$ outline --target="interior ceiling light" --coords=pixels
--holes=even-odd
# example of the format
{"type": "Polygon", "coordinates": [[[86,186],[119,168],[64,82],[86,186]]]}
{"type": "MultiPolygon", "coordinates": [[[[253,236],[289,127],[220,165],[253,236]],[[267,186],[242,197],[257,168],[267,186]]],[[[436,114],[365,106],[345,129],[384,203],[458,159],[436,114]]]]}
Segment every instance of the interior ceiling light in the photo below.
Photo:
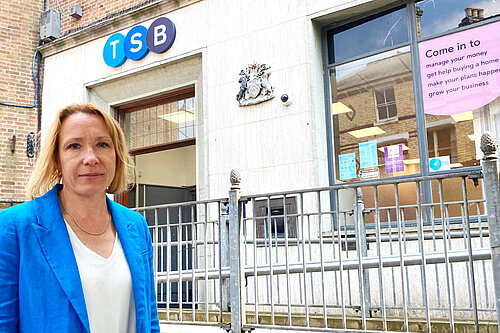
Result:
{"type": "Polygon", "coordinates": [[[452,115],[450,116],[457,122],[472,120],[473,119],[473,115],[472,111],[467,111],[469,112],[460,113],[452,115]]]}
{"type": "Polygon", "coordinates": [[[360,138],[369,136],[373,136],[386,133],[385,131],[380,128],[376,126],[371,127],[358,130],[355,130],[347,132],[349,134],[357,138],[360,138]]]}
{"type": "Polygon", "coordinates": [[[177,112],[169,113],[158,116],[158,117],[168,121],[173,122],[178,124],[183,123],[194,121],[194,112],[178,111],[177,112]]]}
{"type": "MultiPolygon", "coordinates": [[[[402,145],[402,149],[403,151],[407,151],[410,150],[409,147],[408,147],[404,144],[400,144],[402,145]]],[[[382,152],[384,152],[384,148],[385,146],[383,147],[379,147],[378,150],[382,152]]],[[[393,145],[389,145],[387,147],[391,146],[393,145]]],[[[399,144],[395,144],[396,146],[399,144]]]]}
{"type": "Polygon", "coordinates": [[[418,164],[420,163],[420,159],[418,158],[416,159],[412,159],[404,160],[403,163],[407,165],[410,164],[418,164]]]}
{"type": "Polygon", "coordinates": [[[470,134],[466,136],[468,136],[468,137],[471,141],[475,141],[475,135],[474,134],[470,134]]]}
{"type": "Polygon", "coordinates": [[[450,166],[450,168],[454,168],[463,167],[463,164],[459,163],[451,163],[450,166]]]}
{"type": "Polygon", "coordinates": [[[335,102],[337,103],[332,103],[331,111],[332,115],[338,115],[344,113],[353,112],[353,110],[345,105],[341,102],[335,102]]]}

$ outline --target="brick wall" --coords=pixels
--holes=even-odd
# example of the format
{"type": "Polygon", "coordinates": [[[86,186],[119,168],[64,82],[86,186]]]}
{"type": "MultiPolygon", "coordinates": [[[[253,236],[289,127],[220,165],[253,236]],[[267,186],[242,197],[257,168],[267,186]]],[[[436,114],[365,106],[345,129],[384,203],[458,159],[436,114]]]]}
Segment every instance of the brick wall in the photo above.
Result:
{"type": "MultiPolygon", "coordinates": [[[[39,25],[43,2],[39,0],[25,0],[21,2],[15,1],[0,1],[0,102],[15,104],[33,105],[35,92],[32,74],[32,64],[33,56],[39,40],[39,25]]],[[[27,108],[9,107],[0,105],[0,199],[25,199],[24,193],[25,185],[32,171],[32,162],[26,156],[26,138],[29,131],[37,132],[37,108],[27,108]],[[14,134],[17,140],[14,151],[11,150],[11,141],[14,134]]]]}
{"type": "MultiPolygon", "coordinates": [[[[44,0],[25,0],[21,2],[5,1],[0,1],[0,102],[15,104],[29,105],[33,104],[35,93],[32,69],[33,56],[39,40],[39,32],[40,18],[43,8],[44,0]]],[[[34,161],[26,158],[26,140],[28,132],[37,132],[37,108],[24,108],[5,106],[0,105],[0,199],[25,199],[24,190],[33,168],[34,161]],[[12,136],[16,136],[16,143],[14,151],[11,150],[12,136]]],[[[58,9],[61,13],[61,35],[65,34],[93,23],[104,18],[135,6],[143,6],[154,1],[136,0],[94,0],[82,1],[46,0],[46,9],[58,9]],[[69,8],[75,4],[83,5],[84,15],[80,20],[69,16],[69,8]]],[[[11,205],[0,203],[0,209],[11,205]]],[[[43,68],[41,74],[40,83],[43,83],[43,68]]]]}
{"type": "Polygon", "coordinates": [[[140,7],[156,1],[154,0],[47,0],[47,9],[57,9],[61,14],[61,35],[64,35],[76,29],[84,27],[106,17],[128,9],[135,6],[140,7]],[[69,15],[70,8],[74,5],[79,5],[83,7],[83,16],[79,19],[74,18],[69,15]]]}

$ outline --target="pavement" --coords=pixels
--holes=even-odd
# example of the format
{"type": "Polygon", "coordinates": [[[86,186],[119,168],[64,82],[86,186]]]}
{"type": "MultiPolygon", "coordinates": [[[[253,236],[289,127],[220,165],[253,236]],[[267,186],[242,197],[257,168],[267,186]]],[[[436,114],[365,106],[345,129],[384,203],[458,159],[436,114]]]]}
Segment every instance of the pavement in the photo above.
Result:
{"type": "MultiPolygon", "coordinates": [[[[160,324],[161,333],[225,333],[227,332],[217,326],[190,325],[176,324],[160,324]]],[[[264,329],[256,329],[251,332],[254,333],[290,333],[290,331],[288,330],[272,329],[274,330],[264,329]]]]}
{"type": "Polygon", "coordinates": [[[193,333],[197,332],[210,333],[226,333],[221,328],[213,326],[192,325],[172,324],[160,324],[161,333],[189,333],[193,332],[193,333]]]}

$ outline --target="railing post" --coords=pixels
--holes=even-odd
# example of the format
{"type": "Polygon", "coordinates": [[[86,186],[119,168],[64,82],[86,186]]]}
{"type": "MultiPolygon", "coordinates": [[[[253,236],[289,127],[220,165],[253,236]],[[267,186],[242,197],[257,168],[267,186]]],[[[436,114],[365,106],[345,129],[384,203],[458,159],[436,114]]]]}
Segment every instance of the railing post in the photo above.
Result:
{"type": "Polygon", "coordinates": [[[242,215],[242,207],[240,203],[240,185],[241,177],[238,171],[233,169],[230,176],[231,186],[229,193],[229,242],[230,264],[230,293],[231,315],[231,333],[241,333],[242,328],[245,323],[246,318],[245,313],[245,296],[243,283],[244,279],[243,262],[241,257],[242,253],[243,240],[242,215]]]}
{"type": "MultiPolygon", "coordinates": [[[[496,139],[493,133],[489,132],[484,132],[481,138],[481,149],[484,155],[482,161],[484,185],[488,223],[489,236],[491,251],[493,269],[493,275],[496,298],[497,321],[500,324],[500,187],[499,183],[498,168],[497,146],[496,139]]],[[[500,333],[500,325],[498,330],[500,333]]]]}
{"type": "MultiPolygon", "coordinates": [[[[220,222],[219,220],[220,232],[220,251],[221,255],[220,264],[221,268],[230,266],[229,257],[230,259],[229,250],[229,221],[228,217],[227,206],[223,205],[221,209],[220,222]]],[[[224,278],[221,285],[221,306],[223,312],[228,312],[230,307],[230,288],[229,290],[230,282],[230,278],[224,278]]]]}
{"type": "MultiPolygon", "coordinates": [[[[359,236],[360,252],[361,258],[366,258],[368,255],[368,248],[367,239],[366,228],[364,220],[364,209],[363,194],[361,188],[356,188],[356,208],[357,218],[359,222],[359,236]]],[[[370,290],[369,271],[363,268],[362,270],[363,295],[364,296],[362,301],[364,305],[364,313],[367,318],[371,317],[371,297],[370,290]]],[[[356,222],[354,226],[357,226],[356,222]]]]}

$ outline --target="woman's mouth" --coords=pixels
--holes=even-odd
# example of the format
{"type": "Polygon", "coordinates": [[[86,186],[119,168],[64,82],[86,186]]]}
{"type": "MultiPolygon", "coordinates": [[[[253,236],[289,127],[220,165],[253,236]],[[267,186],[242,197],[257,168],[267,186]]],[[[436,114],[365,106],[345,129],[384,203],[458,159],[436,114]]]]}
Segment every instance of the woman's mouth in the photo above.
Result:
{"type": "Polygon", "coordinates": [[[87,173],[79,175],[79,177],[92,178],[98,177],[104,175],[101,173],[87,173]]]}

